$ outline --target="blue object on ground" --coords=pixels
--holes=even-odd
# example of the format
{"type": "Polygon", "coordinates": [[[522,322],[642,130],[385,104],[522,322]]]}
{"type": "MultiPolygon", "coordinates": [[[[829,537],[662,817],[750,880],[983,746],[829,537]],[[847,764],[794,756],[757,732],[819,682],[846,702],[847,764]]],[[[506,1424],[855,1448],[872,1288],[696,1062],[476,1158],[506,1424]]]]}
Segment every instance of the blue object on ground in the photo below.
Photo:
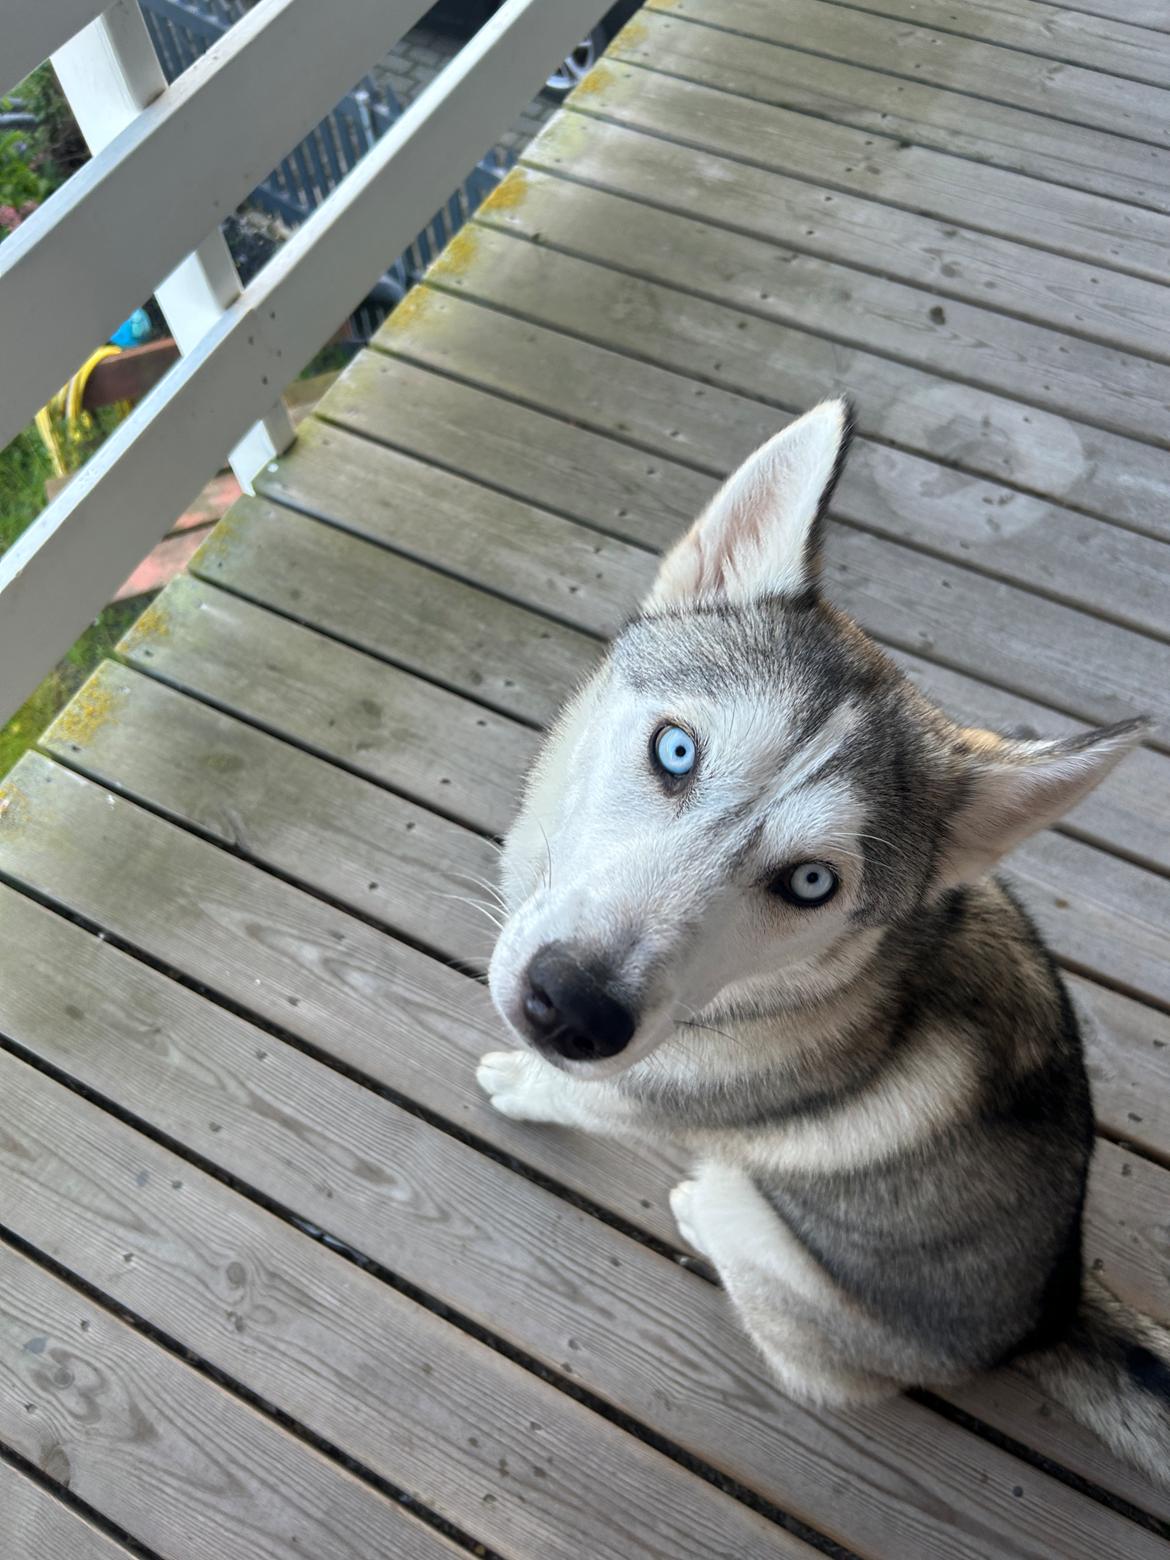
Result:
{"type": "Polygon", "coordinates": [[[144,309],[139,308],[109,337],[110,343],[121,348],[131,347],[147,339],[151,333],[152,327],[150,317],[144,309]]]}

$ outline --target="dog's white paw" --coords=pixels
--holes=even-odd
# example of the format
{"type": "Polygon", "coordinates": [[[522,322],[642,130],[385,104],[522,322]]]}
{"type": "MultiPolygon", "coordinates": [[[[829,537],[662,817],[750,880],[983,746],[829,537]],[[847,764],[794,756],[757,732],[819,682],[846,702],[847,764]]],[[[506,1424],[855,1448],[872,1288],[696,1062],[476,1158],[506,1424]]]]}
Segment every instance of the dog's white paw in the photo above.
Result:
{"type": "Polygon", "coordinates": [[[540,1122],[555,1120],[555,1112],[544,1071],[546,1066],[532,1053],[521,1050],[488,1052],[480,1061],[476,1075],[479,1085],[489,1097],[494,1108],[502,1114],[516,1120],[540,1122]]]}
{"type": "Polygon", "coordinates": [[[678,1231],[683,1240],[697,1252],[704,1255],[704,1247],[697,1231],[695,1222],[696,1180],[683,1180],[670,1191],[669,1200],[678,1231]]]}

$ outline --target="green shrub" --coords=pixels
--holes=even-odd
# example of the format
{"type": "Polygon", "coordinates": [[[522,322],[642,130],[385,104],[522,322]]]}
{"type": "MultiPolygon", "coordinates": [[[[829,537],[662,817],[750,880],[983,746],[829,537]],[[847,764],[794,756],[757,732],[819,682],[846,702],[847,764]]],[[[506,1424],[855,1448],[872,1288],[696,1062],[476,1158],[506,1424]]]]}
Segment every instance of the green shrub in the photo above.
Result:
{"type": "Polygon", "coordinates": [[[29,160],[29,135],[18,128],[0,133],[0,207],[9,207],[20,210],[31,204],[39,204],[51,190],[50,183],[33,166],[29,160]]]}
{"type": "Polygon", "coordinates": [[[44,503],[44,483],[52,473],[52,463],[34,426],[30,426],[15,438],[0,454],[0,555],[4,552],[39,513],[44,503]]]}

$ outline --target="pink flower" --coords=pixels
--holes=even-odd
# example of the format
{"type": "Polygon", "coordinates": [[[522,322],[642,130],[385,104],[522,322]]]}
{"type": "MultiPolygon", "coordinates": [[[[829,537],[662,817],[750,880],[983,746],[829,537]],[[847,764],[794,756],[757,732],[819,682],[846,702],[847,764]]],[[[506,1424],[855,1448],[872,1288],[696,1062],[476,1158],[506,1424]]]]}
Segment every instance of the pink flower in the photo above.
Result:
{"type": "Polygon", "coordinates": [[[39,202],[35,200],[27,200],[18,208],[8,204],[0,204],[0,230],[13,231],[38,208],[39,202]]]}

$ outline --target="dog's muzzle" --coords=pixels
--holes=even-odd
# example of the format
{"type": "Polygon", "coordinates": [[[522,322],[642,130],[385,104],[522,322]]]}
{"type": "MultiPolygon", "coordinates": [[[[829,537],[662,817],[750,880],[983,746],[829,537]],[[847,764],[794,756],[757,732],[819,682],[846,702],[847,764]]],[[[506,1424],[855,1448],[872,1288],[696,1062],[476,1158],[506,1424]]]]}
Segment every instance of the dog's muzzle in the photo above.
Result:
{"type": "Polygon", "coordinates": [[[629,1043],[638,1024],[634,1012],[616,997],[603,969],[574,951],[569,944],[550,942],[536,951],[525,974],[521,1005],[525,1029],[534,1046],[543,1054],[571,1061],[597,1061],[618,1055],[629,1043]]]}

